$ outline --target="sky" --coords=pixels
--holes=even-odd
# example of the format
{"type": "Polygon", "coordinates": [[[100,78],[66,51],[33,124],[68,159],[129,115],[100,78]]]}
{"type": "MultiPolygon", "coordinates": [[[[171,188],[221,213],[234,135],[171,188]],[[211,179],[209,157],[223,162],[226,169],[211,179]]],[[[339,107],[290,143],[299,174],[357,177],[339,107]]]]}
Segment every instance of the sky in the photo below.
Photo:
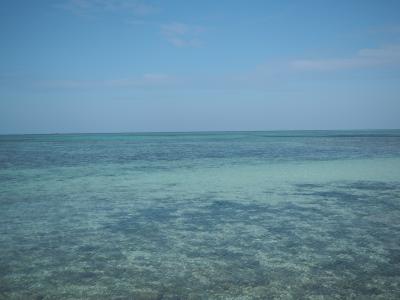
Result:
{"type": "Polygon", "coordinates": [[[338,129],[373,129],[400,128],[400,1],[377,0],[271,1],[235,1],[65,0],[2,0],[0,4],[0,134],[30,133],[180,131],[338,129]]]}

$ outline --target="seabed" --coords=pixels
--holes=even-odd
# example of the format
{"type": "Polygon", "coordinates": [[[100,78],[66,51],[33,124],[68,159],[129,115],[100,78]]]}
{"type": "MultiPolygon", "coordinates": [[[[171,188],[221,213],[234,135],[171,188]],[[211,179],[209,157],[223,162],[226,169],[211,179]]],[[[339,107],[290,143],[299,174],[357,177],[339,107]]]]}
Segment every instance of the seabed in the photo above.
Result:
{"type": "Polygon", "coordinates": [[[171,134],[50,135],[20,136],[0,136],[0,299],[400,299],[400,131],[347,132],[279,132],[171,134]]]}

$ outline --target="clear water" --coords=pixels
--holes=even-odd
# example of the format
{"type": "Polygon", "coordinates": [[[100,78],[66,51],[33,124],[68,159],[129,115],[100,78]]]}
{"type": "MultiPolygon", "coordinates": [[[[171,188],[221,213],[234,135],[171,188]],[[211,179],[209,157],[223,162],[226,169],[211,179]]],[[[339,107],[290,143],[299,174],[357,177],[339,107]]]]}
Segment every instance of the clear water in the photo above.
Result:
{"type": "Polygon", "coordinates": [[[327,131],[200,133],[41,135],[0,136],[0,299],[340,299],[400,299],[400,130],[387,131],[327,131]]]}

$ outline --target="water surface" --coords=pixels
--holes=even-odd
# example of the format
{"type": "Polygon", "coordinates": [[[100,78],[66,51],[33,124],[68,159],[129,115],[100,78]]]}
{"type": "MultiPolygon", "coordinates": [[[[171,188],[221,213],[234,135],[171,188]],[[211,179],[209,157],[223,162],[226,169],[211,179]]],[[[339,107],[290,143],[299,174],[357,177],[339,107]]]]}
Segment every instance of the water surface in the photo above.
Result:
{"type": "Polygon", "coordinates": [[[385,131],[306,131],[120,134],[12,135],[0,136],[0,299],[310,299],[400,299],[400,130],[385,131]]]}

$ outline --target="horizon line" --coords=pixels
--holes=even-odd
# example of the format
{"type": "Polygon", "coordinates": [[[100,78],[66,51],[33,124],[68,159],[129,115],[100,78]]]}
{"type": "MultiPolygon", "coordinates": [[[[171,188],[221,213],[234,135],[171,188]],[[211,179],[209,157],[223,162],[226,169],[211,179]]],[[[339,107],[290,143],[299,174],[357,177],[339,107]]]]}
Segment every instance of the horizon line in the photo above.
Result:
{"type": "Polygon", "coordinates": [[[283,129],[261,130],[202,130],[180,131],[126,131],[104,132],[58,132],[36,133],[0,133],[0,136],[21,135],[84,135],[107,134],[179,134],[202,133],[237,133],[241,132],[245,133],[256,132],[283,132],[318,131],[322,132],[323,131],[393,131],[400,130],[400,128],[356,128],[354,129],[283,129]]]}

